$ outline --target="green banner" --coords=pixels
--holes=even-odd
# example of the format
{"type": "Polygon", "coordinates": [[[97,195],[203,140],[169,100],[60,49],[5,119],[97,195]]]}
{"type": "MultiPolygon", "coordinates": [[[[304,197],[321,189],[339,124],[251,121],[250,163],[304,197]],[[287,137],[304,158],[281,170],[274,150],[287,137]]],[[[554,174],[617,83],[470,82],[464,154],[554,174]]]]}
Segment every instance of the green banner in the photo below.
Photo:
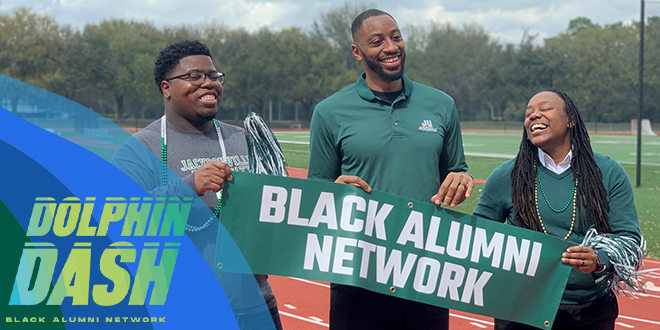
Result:
{"type": "Polygon", "coordinates": [[[351,185],[245,173],[233,173],[235,180],[226,186],[223,196],[222,221],[227,231],[219,230],[216,268],[229,272],[237,271],[228,260],[223,260],[223,252],[232,248],[227,233],[235,241],[254,273],[288,276],[356,286],[384,294],[434,305],[526,324],[544,329],[551,328],[571,268],[561,263],[561,255],[571,244],[547,235],[459,213],[426,203],[376,191],[369,193],[351,185]]]}

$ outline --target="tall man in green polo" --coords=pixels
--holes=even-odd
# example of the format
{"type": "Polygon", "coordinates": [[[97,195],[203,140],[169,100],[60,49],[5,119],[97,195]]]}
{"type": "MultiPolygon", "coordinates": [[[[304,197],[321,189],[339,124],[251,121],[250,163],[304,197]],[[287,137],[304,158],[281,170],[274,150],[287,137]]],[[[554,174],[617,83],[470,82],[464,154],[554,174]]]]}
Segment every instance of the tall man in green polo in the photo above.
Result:
{"type": "MultiPolygon", "coordinates": [[[[452,99],[441,91],[409,80],[404,74],[405,48],[401,32],[391,15],[376,9],[370,9],[357,16],[352,24],[353,52],[356,59],[363,63],[365,72],[356,82],[344,88],[317,105],[312,118],[309,172],[308,178],[356,185],[369,192],[372,188],[416,200],[454,207],[470,196],[474,183],[467,171],[457,111],[452,99]]],[[[331,292],[330,329],[448,329],[448,310],[433,306],[384,295],[355,287],[332,284],[331,292]]]]}

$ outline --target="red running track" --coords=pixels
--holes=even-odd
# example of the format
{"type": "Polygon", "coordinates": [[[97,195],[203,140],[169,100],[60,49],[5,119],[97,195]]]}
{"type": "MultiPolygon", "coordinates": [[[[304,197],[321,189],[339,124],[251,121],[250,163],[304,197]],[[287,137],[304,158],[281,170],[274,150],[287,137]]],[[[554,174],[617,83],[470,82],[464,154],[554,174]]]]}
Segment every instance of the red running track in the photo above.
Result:
{"type": "MultiPolygon", "coordinates": [[[[328,328],[329,316],[330,288],[328,283],[280,276],[270,276],[269,281],[277,298],[284,330],[320,330],[328,328]]],[[[629,329],[642,330],[660,330],[660,260],[646,258],[642,269],[649,270],[644,279],[646,292],[638,295],[634,298],[623,296],[618,297],[620,311],[616,324],[616,330],[625,330],[629,329]]],[[[450,330],[466,330],[493,329],[492,318],[451,310],[450,315],[450,330]]],[[[303,169],[289,168],[289,174],[293,177],[305,178],[308,171],[303,169]]]]}
{"type": "MultiPolygon", "coordinates": [[[[278,300],[278,305],[284,330],[321,330],[328,329],[330,292],[329,283],[276,276],[270,276],[269,281],[278,300]]],[[[644,269],[657,269],[648,274],[646,280],[646,293],[640,295],[635,299],[624,296],[618,296],[620,314],[616,324],[616,329],[656,330],[660,329],[660,261],[646,258],[644,269]]],[[[492,318],[451,310],[450,315],[450,330],[466,330],[493,329],[492,318]]]]}

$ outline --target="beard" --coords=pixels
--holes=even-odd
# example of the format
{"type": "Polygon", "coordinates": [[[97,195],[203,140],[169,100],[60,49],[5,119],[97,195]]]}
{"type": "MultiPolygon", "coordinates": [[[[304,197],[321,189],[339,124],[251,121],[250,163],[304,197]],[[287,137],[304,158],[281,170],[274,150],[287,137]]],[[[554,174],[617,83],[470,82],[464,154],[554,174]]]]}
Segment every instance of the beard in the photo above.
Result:
{"type": "Polygon", "coordinates": [[[361,55],[362,53],[363,60],[366,64],[368,68],[375,72],[379,76],[385,80],[390,81],[396,81],[402,78],[404,71],[405,56],[405,52],[402,51],[400,54],[400,60],[399,58],[400,64],[399,69],[395,72],[389,73],[385,72],[380,64],[372,61],[366,57],[360,49],[361,55]]]}
{"type": "Polygon", "coordinates": [[[205,108],[207,109],[197,109],[197,111],[195,111],[195,115],[198,121],[201,122],[205,122],[212,121],[217,115],[220,109],[220,107],[218,103],[215,108],[213,110],[209,111],[211,109],[205,108]]]}
{"type": "Polygon", "coordinates": [[[197,114],[197,118],[201,121],[212,121],[215,117],[215,115],[211,116],[204,116],[200,114],[197,114]]]}

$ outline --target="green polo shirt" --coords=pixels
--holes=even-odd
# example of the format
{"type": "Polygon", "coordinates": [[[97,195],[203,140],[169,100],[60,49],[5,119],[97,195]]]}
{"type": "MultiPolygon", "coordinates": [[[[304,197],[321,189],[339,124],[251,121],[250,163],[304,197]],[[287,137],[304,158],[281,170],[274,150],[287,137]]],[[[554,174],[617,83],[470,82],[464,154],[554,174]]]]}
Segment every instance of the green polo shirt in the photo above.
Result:
{"type": "Polygon", "coordinates": [[[403,91],[392,104],[375,96],[362,75],[357,82],[346,87],[316,105],[311,122],[310,155],[308,178],[333,182],[339,175],[356,175],[363,179],[374,189],[430,203],[430,198],[437,193],[442,179],[450,172],[467,171],[458,116],[453,99],[441,91],[412,81],[403,76],[403,91]]]}

